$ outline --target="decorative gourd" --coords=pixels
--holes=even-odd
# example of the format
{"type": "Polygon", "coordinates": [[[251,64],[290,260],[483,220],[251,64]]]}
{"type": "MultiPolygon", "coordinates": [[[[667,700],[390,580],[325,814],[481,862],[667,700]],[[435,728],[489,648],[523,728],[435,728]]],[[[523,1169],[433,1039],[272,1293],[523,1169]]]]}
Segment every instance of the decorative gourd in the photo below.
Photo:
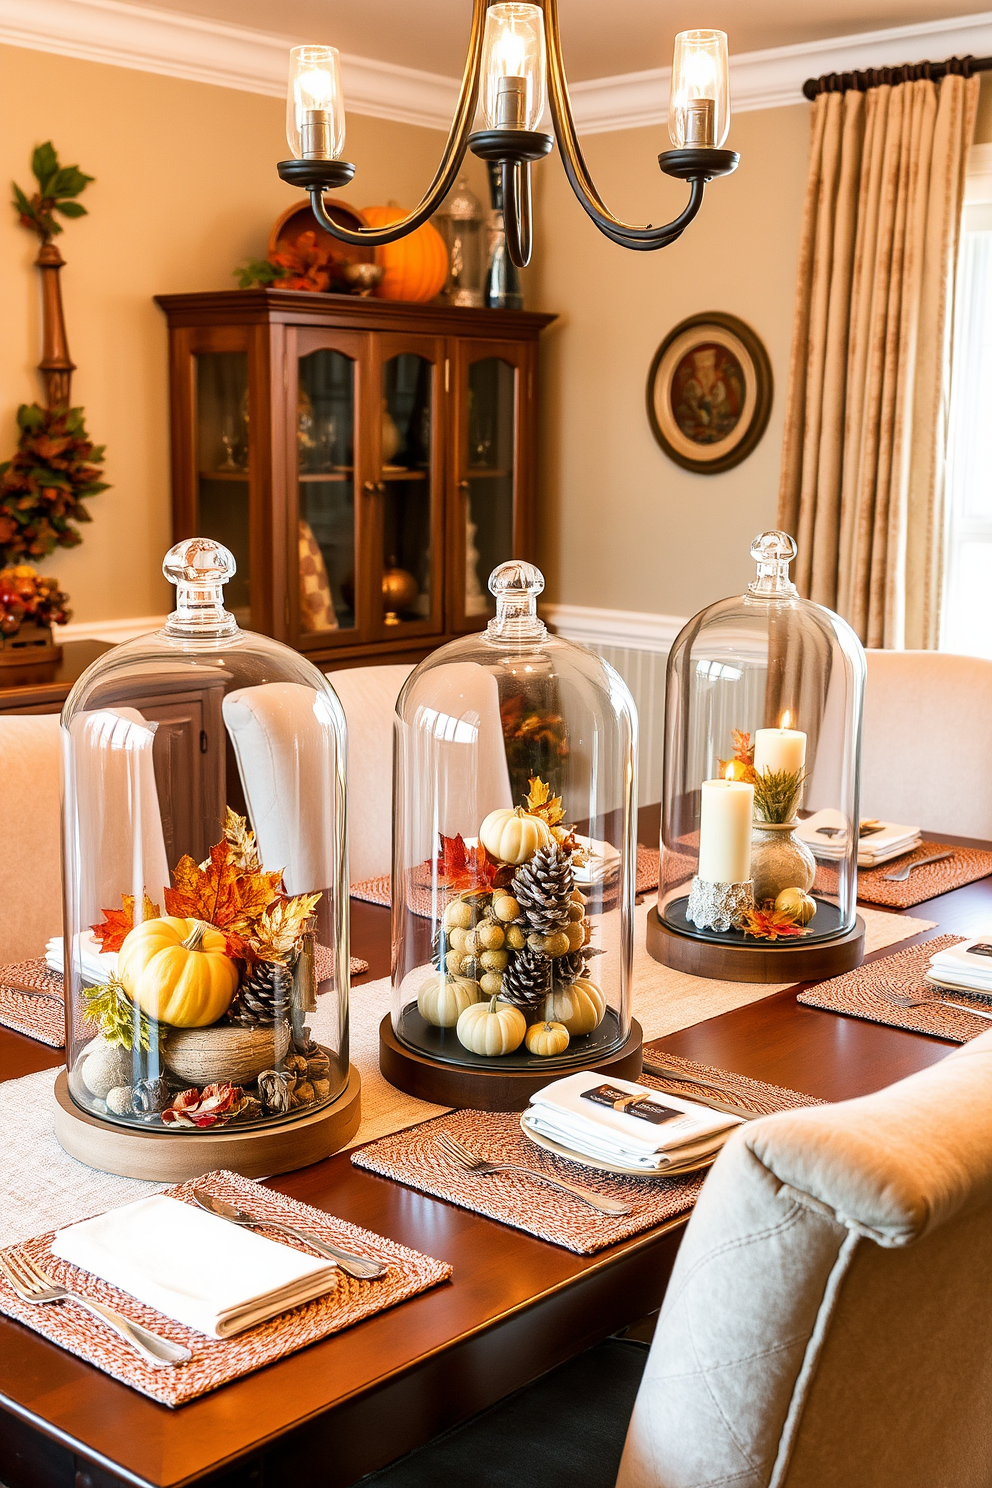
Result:
{"type": "Polygon", "coordinates": [[[799,887],[791,887],[782,890],[775,899],[775,909],[792,917],[795,922],[804,926],[811,920],[816,912],[816,902],[812,896],[799,887]]]}
{"type": "Polygon", "coordinates": [[[525,1038],[526,1049],[532,1054],[543,1057],[553,1057],[561,1054],[566,1050],[570,1041],[569,1032],[563,1024],[558,1022],[545,1021],[529,1026],[525,1038]]]}
{"type": "Polygon", "coordinates": [[[459,1016],[456,1027],[457,1037],[464,1047],[477,1054],[494,1057],[514,1052],[523,1041],[527,1030],[526,1019],[519,1009],[507,1003],[502,1003],[494,996],[488,1003],[480,1002],[466,1008],[459,1016]]]}
{"type": "MultiPolygon", "coordinates": [[[[373,293],[378,297],[394,300],[426,302],[435,298],[443,287],[448,272],[448,256],[443,238],[430,223],[426,223],[406,237],[390,244],[379,246],[376,251],[377,261],[386,271],[373,293]]],[[[395,205],[364,208],[362,214],[372,228],[384,227],[408,214],[404,209],[395,205]]]]}
{"type": "Polygon", "coordinates": [[[418,1009],[426,1021],[434,1026],[443,1028],[455,1026],[464,1010],[479,1001],[482,995],[477,981],[458,976],[435,976],[427,979],[420,988],[417,1000],[418,1009]]]}
{"type": "Polygon", "coordinates": [[[118,957],[118,977],[132,1000],[152,1019],[178,1027],[205,1027],[217,1021],[228,1009],[240,982],[237,964],[226,954],[226,942],[222,932],[200,920],[166,916],[147,920],[134,927],[125,938],[118,957]]]}
{"type": "Polygon", "coordinates": [[[546,1021],[562,1023],[572,1038],[590,1034],[604,1018],[606,1009],[606,997],[599,985],[585,978],[579,978],[574,983],[547,996],[543,1006],[543,1016],[546,1021]]]}
{"type": "Polygon", "coordinates": [[[504,863],[519,865],[529,861],[539,849],[546,847],[552,842],[550,828],[542,818],[525,813],[517,809],[501,808],[488,814],[480,826],[479,839],[488,854],[504,863]]]}

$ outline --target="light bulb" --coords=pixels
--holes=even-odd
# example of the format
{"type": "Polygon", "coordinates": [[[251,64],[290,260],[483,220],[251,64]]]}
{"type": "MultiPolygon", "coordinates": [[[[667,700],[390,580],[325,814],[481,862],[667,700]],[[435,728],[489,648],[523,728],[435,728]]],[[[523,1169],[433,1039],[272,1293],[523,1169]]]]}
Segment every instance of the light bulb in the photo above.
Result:
{"type": "Polygon", "coordinates": [[[482,66],[483,88],[483,107],[488,127],[535,130],[544,111],[546,99],[545,52],[543,13],[538,5],[519,3],[501,3],[490,6],[486,13],[482,66]]]}
{"type": "Polygon", "coordinates": [[[345,127],[339,56],[336,48],[321,46],[302,46],[291,49],[287,101],[287,138],[293,157],[305,159],[338,159],[344,149],[345,127]]]}
{"type": "Polygon", "coordinates": [[[720,147],[726,139],[730,120],[729,76],[726,34],[720,31],[698,30],[679,33],[676,38],[672,72],[668,119],[670,136],[676,147],[720,147]]]}

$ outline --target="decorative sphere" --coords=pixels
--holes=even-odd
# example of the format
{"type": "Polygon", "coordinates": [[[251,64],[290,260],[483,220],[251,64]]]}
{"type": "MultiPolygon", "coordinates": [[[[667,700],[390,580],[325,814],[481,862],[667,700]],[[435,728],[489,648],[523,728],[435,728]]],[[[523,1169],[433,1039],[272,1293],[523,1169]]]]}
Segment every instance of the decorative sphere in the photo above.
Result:
{"type": "Polygon", "coordinates": [[[775,909],[790,916],[799,924],[805,925],[814,917],[816,910],[815,900],[800,887],[790,887],[780,891],[775,900],[775,909]]]}

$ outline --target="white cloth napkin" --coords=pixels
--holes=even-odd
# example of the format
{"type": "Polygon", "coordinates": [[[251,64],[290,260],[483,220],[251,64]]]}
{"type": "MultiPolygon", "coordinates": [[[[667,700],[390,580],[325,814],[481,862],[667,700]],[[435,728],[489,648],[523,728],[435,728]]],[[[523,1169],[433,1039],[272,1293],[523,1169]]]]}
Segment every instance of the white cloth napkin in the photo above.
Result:
{"type": "MultiPolygon", "coordinates": [[[[870,834],[859,837],[858,867],[872,867],[904,854],[920,843],[922,833],[918,827],[884,822],[879,822],[877,827],[871,829],[870,834]]],[[[817,857],[830,861],[844,858],[847,850],[847,820],[841,812],[833,808],[825,808],[799,823],[796,835],[809,846],[817,857]]]]}
{"type": "MultiPolygon", "coordinates": [[[[76,935],[76,955],[85,986],[101,986],[116,973],[118,960],[117,952],[101,952],[99,941],[91,930],[76,935]]],[[[64,975],[64,939],[60,936],[51,938],[46,944],[45,959],[49,969],[64,975]]]]}
{"type": "Polygon", "coordinates": [[[187,1203],[162,1195],[154,1195],[73,1225],[56,1234],[52,1253],[116,1286],[157,1311],[209,1336],[223,1339],[327,1292],[335,1284],[336,1265],[236,1226],[187,1203]]]}
{"type": "Polygon", "coordinates": [[[936,979],[992,996],[992,934],[963,942],[936,953],[931,959],[929,971],[936,979]],[[976,947],[988,947],[987,951],[976,951],[976,947]]]}
{"type": "Polygon", "coordinates": [[[535,1094],[524,1117],[524,1125],[571,1149],[599,1159],[655,1172],[717,1150],[734,1128],[742,1123],[739,1117],[714,1111],[695,1102],[628,1081],[585,1072],[559,1079],[535,1094]],[[658,1124],[588,1099],[585,1093],[604,1088],[644,1098],[677,1114],[658,1124]]]}

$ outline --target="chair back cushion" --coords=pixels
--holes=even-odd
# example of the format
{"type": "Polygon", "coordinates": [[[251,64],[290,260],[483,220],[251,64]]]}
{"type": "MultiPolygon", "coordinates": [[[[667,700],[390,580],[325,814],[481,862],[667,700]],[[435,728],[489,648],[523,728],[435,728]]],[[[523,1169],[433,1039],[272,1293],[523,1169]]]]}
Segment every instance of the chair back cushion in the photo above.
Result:
{"type": "Polygon", "coordinates": [[[992,1480],[992,1435],[987,1426],[992,1373],[992,1032],[926,1070],[868,1098],[763,1118],[734,1133],[707,1180],[676,1261],[626,1442],[617,1488],[863,1488],[986,1488],[992,1480]]]}
{"type": "Polygon", "coordinates": [[[357,882],[391,872],[393,719],[396,699],[413,666],[404,664],[345,669],[327,674],[343,706],[348,726],[348,756],[347,769],[350,882],[357,882]]]}
{"type": "Polygon", "coordinates": [[[43,955],[47,939],[62,933],[60,818],[60,751],[58,714],[31,716],[0,716],[0,956],[0,965],[43,955]]]}

